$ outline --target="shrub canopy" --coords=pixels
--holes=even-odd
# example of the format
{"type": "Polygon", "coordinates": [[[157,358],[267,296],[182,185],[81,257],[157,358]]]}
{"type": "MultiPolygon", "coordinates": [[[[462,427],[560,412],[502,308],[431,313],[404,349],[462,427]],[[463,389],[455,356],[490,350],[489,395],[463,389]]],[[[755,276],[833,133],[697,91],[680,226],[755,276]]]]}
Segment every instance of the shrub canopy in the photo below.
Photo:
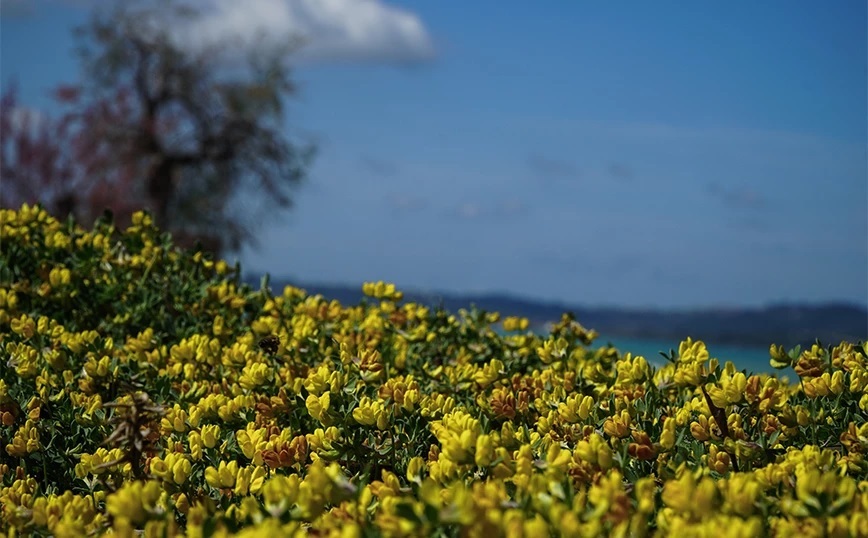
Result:
{"type": "Polygon", "coordinates": [[[717,536],[868,535],[868,361],[861,343],[788,351],[771,346],[772,366],[795,369],[797,383],[742,371],[713,357],[703,342],[688,338],[661,364],[607,347],[592,347],[595,335],[566,314],[545,336],[528,332],[526,320],[471,309],[452,313],[406,302],[392,284],[365,283],[366,301],[348,306],[290,287],[273,292],[265,280],[259,290],[239,283],[239,269],[197,253],[178,251],[143,212],[123,231],[104,218],[90,231],[54,219],[38,206],[0,211],[0,527],[4,533],[82,537],[110,530],[123,536],[246,534],[541,536],[654,535],[717,536]]]}

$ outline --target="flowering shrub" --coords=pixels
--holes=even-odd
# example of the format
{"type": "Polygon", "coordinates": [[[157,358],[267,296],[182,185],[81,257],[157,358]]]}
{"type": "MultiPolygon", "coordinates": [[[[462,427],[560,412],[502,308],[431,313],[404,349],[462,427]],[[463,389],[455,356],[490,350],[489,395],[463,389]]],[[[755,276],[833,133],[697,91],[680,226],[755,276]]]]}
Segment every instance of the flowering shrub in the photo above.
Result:
{"type": "Polygon", "coordinates": [[[39,207],[0,211],[0,350],[0,530],[10,535],[82,536],[101,533],[193,536],[318,534],[333,536],[391,535],[544,536],[650,535],[719,536],[868,536],[868,360],[862,344],[815,345],[806,351],[770,347],[772,366],[795,369],[797,383],[742,371],[711,356],[704,343],[687,338],[659,369],[642,357],[592,345],[595,335],[566,314],[545,336],[528,332],[527,320],[474,310],[453,313],[405,302],[392,284],[366,283],[364,303],[347,307],[289,286],[274,296],[264,281],[259,291],[239,283],[239,269],[176,249],[142,212],[124,232],[103,219],[90,232],[54,219],[39,207]]]}

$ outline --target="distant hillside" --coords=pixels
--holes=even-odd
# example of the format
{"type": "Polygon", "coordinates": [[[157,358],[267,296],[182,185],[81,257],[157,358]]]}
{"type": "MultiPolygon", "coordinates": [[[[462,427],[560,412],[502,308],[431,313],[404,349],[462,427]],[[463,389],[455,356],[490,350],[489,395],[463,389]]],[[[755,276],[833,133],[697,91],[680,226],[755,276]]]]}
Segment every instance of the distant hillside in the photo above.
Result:
{"type": "MultiPolygon", "coordinates": [[[[558,320],[563,312],[572,312],[582,324],[612,338],[625,337],[652,339],[678,340],[688,336],[702,339],[709,343],[765,347],[773,342],[789,346],[811,344],[818,338],[825,344],[836,343],[845,340],[856,342],[868,339],[868,309],[857,305],[845,304],[784,304],[755,308],[735,308],[680,310],[596,308],[529,300],[502,294],[463,295],[443,293],[405,292],[405,300],[456,311],[474,305],[483,310],[527,317],[539,329],[549,322],[558,320]]],[[[301,283],[275,278],[270,281],[270,287],[277,292],[289,283],[345,304],[357,303],[362,299],[361,286],[322,285],[301,283]]],[[[258,287],[259,278],[249,277],[245,281],[258,287]]]]}

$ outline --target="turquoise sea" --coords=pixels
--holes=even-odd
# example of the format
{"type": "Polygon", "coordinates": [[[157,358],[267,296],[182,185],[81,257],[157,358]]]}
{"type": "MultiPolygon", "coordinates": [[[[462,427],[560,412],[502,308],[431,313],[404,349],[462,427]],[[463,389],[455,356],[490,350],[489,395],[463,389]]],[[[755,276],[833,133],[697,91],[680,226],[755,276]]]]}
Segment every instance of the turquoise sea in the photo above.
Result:
{"type": "MultiPolygon", "coordinates": [[[[708,350],[711,357],[719,359],[721,366],[727,361],[732,361],[739,370],[744,369],[754,373],[774,373],[786,375],[787,371],[778,371],[772,368],[769,363],[769,348],[758,348],[718,345],[707,343],[708,350]]],[[[641,355],[652,364],[659,366],[665,363],[665,359],[660,355],[661,350],[668,354],[670,349],[678,350],[679,341],[648,340],[627,338],[611,338],[601,335],[595,341],[593,347],[605,346],[610,343],[622,353],[630,352],[634,355],[641,355]]]]}

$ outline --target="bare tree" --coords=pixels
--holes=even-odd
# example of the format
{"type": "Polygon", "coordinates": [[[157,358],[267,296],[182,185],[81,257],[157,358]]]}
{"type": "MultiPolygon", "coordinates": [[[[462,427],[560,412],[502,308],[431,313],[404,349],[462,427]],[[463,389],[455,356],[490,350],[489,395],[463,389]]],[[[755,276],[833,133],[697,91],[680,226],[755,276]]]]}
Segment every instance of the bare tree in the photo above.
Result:
{"type": "Polygon", "coordinates": [[[5,207],[17,207],[26,202],[43,201],[53,213],[64,217],[70,211],[59,209],[64,201],[72,199],[74,167],[62,142],[69,137],[65,127],[34,110],[24,108],[17,104],[17,88],[13,85],[5,91],[0,99],[0,203],[5,207]]]}
{"type": "Polygon", "coordinates": [[[140,206],[152,211],[159,226],[172,232],[183,245],[197,240],[217,254],[253,241],[255,229],[270,210],[290,207],[292,190],[303,178],[313,156],[313,146],[292,141],[284,124],[284,100],[294,93],[286,60],[295,44],[289,43],[281,50],[252,50],[241,54],[228,43],[215,47],[186,48],[170,30],[199,15],[193,10],[171,2],[143,7],[134,1],[94,15],[90,23],[78,30],[84,77],[83,84],[58,87],[54,97],[65,106],[66,114],[59,120],[38,126],[15,123],[14,94],[8,91],[3,100],[3,184],[13,195],[3,197],[3,205],[36,199],[57,210],[88,221],[109,208],[122,220],[140,206]],[[6,160],[6,152],[17,157],[6,160]]]}

